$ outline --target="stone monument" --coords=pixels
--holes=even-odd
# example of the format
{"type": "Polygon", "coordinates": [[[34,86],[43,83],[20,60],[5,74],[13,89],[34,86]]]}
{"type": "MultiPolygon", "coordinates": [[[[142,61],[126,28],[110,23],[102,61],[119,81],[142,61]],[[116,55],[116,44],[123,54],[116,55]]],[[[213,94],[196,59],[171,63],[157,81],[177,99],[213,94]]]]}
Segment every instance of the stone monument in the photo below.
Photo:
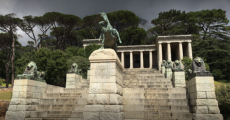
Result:
{"type": "Polygon", "coordinates": [[[44,78],[45,76],[45,72],[41,71],[42,72],[38,71],[37,70],[37,66],[35,62],[31,61],[32,62],[28,63],[27,67],[25,69],[24,73],[22,74],[17,75],[16,79],[27,79],[34,80],[38,81],[45,82],[44,78]]]}
{"type": "Polygon", "coordinates": [[[172,61],[170,60],[168,60],[165,67],[165,77],[167,78],[171,78],[172,76],[172,61]]]}
{"type": "Polygon", "coordinates": [[[190,99],[190,104],[191,110],[190,112],[194,113],[194,119],[197,120],[223,120],[223,116],[220,113],[220,111],[218,107],[218,102],[216,99],[214,81],[213,76],[211,76],[211,73],[205,69],[205,64],[203,60],[199,57],[196,57],[193,61],[192,65],[192,69],[189,81],[187,83],[188,92],[190,99]]]}
{"type": "Polygon", "coordinates": [[[83,118],[83,120],[122,120],[124,119],[123,115],[122,98],[122,94],[123,78],[122,74],[123,68],[118,57],[116,53],[113,49],[100,49],[95,51],[91,54],[89,58],[90,62],[90,83],[88,97],[87,104],[84,109],[83,118]]]}
{"type": "Polygon", "coordinates": [[[70,68],[66,76],[66,88],[76,88],[82,78],[82,76],[80,76],[81,69],[78,69],[78,65],[75,63],[73,63],[70,68]]]}
{"type": "Polygon", "coordinates": [[[102,32],[99,38],[99,41],[102,40],[102,45],[100,49],[109,48],[114,49],[116,52],[117,46],[117,40],[119,40],[119,43],[123,43],[122,42],[119,35],[118,31],[112,27],[106,14],[107,13],[101,12],[100,15],[101,13],[101,17],[105,20],[100,22],[99,23],[102,32]]]}
{"type": "Polygon", "coordinates": [[[180,61],[179,60],[175,60],[175,62],[174,62],[172,70],[173,70],[173,78],[172,76],[173,80],[172,78],[173,86],[176,87],[185,87],[186,86],[185,81],[185,73],[182,68],[181,65],[180,61]]]}

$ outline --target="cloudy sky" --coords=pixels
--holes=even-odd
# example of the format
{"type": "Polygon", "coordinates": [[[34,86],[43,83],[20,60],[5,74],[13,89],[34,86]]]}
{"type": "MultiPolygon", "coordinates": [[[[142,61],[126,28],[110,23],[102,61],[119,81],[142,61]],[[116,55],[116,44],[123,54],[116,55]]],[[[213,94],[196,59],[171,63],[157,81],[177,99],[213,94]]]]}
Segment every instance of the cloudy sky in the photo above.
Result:
{"type": "MultiPolygon", "coordinates": [[[[0,14],[4,15],[11,13],[16,13],[17,17],[21,17],[29,15],[36,16],[40,16],[47,12],[51,12],[54,11],[63,13],[76,15],[82,18],[87,15],[98,14],[102,10],[106,12],[106,13],[115,11],[120,10],[129,10],[133,12],[138,16],[148,21],[145,25],[139,25],[147,30],[152,27],[151,20],[158,17],[158,12],[169,11],[170,9],[174,9],[188,12],[193,11],[199,11],[205,9],[222,9],[226,11],[226,14],[229,20],[230,18],[230,0],[0,0],[0,14]]],[[[28,40],[32,40],[28,36],[19,29],[17,33],[22,35],[23,37],[19,39],[19,40],[22,45],[26,45],[28,40]]]]}

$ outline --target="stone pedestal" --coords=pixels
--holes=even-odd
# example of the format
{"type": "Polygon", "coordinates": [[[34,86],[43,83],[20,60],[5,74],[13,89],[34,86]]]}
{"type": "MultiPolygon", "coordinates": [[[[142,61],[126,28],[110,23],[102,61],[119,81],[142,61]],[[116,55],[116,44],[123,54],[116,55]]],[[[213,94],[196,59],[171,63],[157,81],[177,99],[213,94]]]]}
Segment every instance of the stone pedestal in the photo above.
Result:
{"type": "Polygon", "coordinates": [[[25,118],[29,118],[35,116],[42,118],[47,116],[47,112],[43,112],[43,111],[36,112],[37,108],[38,103],[39,105],[39,100],[42,96],[42,93],[44,93],[46,89],[47,84],[45,82],[41,82],[33,80],[23,79],[17,80],[17,79],[14,81],[14,85],[13,90],[12,97],[7,113],[6,111],[6,116],[5,120],[24,120],[25,118]]]}
{"type": "Polygon", "coordinates": [[[173,82],[172,80],[173,84],[173,87],[177,88],[178,87],[186,87],[185,78],[185,72],[183,71],[174,71],[173,74],[173,80],[172,78],[173,82]]]}
{"type": "Polygon", "coordinates": [[[74,73],[70,73],[66,74],[66,88],[77,88],[78,83],[79,84],[82,77],[82,76],[79,75],[74,73]]]}
{"type": "Polygon", "coordinates": [[[111,49],[102,49],[94,51],[89,57],[90,63],[90,83],[87,104],[84,109],[83,118],[83,120],[122,120],[124,119],[123,114],[122,97],[122,93],[123,79],[122,74],[123,68],[117,55],[115,51],[111,49]]]}
{"type": "Polygon", "coordinates": [[[165,70],[165,77],[168,78],[172,78],[172,68],[170,67],[171,68],[166,67],[165,70]]]}
{"type": "Polygon", "coordinates": [[[165,66],[161,66],[161,73],[164,74],[165,74],[165,66]]]}
{"type": "Polygon", "coordinates": [[[190,104],[191,112],[194,113],[194,119],[197,120],[223,120],[223,118],[221,114],[220,113],[218,106],[218,102],[216,99],[215,91],[214,80],[212,76],[204,76],[202,77],[195,77],[191,79],[187,82],[187,86],[190,99],[190,104]]]}

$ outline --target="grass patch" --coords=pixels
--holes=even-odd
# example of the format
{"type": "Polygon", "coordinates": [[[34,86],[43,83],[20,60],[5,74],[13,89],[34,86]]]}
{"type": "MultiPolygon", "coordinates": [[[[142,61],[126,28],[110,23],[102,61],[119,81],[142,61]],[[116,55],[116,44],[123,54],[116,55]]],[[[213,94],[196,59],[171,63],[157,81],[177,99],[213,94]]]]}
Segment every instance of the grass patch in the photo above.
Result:
{"type": "Polygon", "coordinates": [[[8,91],[10,92],[0,92],[0,101],[4,100],[9,101],[11,100],[12,96],[12,92],[8,91]]]}
{"type": "Polygon", "coordinates": [[[227,83],[215,81],[214,82],[215,85],[220,85],[225,84],[227,83]]]}
{"type": "MultiPolygon", "coordinates": [[[[6,83],[1,83],[0,87],[1,86],[2,87],[6,87],[6,83]]],[[[8,84],[9,88],[11,85],[12,84],[8,84]]]]}

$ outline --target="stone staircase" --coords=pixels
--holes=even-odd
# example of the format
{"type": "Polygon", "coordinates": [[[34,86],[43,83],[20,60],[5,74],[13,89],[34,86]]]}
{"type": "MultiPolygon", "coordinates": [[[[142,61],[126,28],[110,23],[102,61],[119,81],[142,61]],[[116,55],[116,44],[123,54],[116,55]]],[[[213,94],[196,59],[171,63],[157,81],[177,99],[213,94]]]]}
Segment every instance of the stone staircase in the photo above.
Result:
{"type": "Polygon", "coordinates": [[[123,77],[124,81],[123,92],[123,100],[124,114],[125,120],[137,119],[140,120],[192,120],[192,115],[189,111],[188,100],[186,96],[186,88],[173,88],[172,85],[171,79],[163,77],[165,76],[155,69],[135,69],[131,70],[125,70],[123,77]]]}
{"type": "Polygon", "coordinates": [[[34,119],[33,118],[33,116],[27,120],[77,120],[81,120],[83,115],[84,107],[87,103],[87,99],[88,93],[89,84],[88,80],[84,80],[83,78],[77,86],[77,88],[63,88],[51,86],[50,87],[48,86],[45,93],[42,95],[42,99],[40,99],[38,107],[36,112],[34,112],[36,118],[34,119]]]}

